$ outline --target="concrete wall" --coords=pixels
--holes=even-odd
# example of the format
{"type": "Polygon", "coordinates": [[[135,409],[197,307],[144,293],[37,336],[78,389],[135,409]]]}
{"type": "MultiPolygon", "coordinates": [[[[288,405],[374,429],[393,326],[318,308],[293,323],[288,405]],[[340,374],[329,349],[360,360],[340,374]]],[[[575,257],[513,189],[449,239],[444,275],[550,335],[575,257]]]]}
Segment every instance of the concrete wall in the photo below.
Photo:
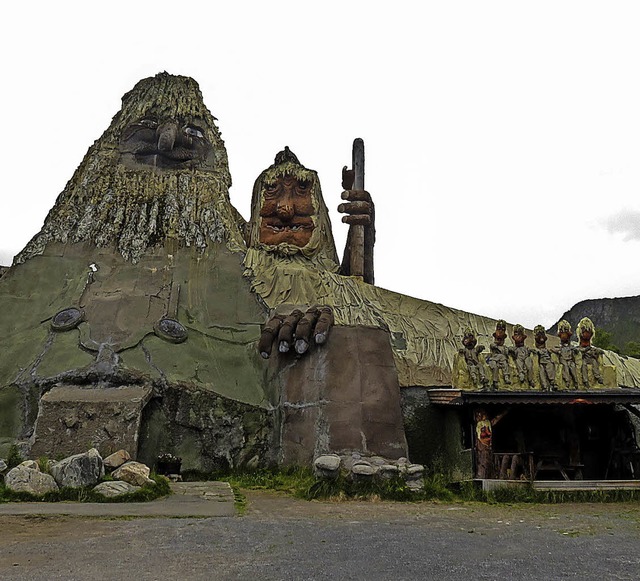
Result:
{"type": "Polygon", "coordinates": [[[406,437],[411,461],[425,465],[427,474],[442,473],[454,480],[473,478],[472,449],[465,446],[465,438],[469,443],[471,439],[463,434],[463,427],[466,420],[462,410],[430,405],[427,389],[420,387],[410,387],[401,389],[402,411],[406,437]]]}

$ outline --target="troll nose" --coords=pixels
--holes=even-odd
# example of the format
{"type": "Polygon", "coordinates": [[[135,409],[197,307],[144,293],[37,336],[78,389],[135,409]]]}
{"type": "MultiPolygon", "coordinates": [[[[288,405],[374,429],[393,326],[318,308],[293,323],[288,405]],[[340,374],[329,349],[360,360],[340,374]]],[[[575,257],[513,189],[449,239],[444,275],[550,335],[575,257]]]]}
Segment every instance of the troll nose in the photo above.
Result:
{"type": "Polygon", "coordinates": [[[284,202],[279,202],[276,209],[278,217],[284,220],[291,220],[294,215],[294,208],[292,203],[288,201],[282,201],[284,202]]]}
{"type": "Polygon", "coordinates": [[[157,128],[156,133],[158,141],[157,142],[158,151],[171,151],[174,146],[177,134],[177,124],[171,120],[167,122],[163,123],[157,128]]]}

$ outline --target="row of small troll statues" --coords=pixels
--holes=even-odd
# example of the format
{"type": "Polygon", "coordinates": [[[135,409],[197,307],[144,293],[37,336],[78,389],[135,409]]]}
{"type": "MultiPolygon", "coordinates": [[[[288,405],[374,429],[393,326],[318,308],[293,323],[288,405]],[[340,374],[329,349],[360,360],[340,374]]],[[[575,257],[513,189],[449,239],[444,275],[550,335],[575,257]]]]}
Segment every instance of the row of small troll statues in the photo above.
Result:
{"type": "Polygon", "coordinates": [[[489,347],[490,353],[485,360],[491,372],[491,383],[487,377],[478,355],[486,348],[478,344],[473,330],[469,328],[465,329],[462,341],[464,347],[459,350],[463,356],[473,383],[484,391],[497,389],[501,373],[506,384],[511,384],[509,357],[514,359],[520,383],[535,387],[532,354],[538,356],[540,383],[543,391],[554,391],[558,389],[556,381],[556,365],[552,358],[552,354],[556,355],[561,366],[564,385],[578,390],[576,355],[581,352],[582,358],[581,371],[583,386],[589,387],[589,367],[591,367],[594,379],[600,384],[604,383],[600,370],[599,357],[604,351],[590,344],[595,332],[595,328],[591,320],[585,316],[578,325],[579,345],[571,345],[571,338],[573,334],[571,326],[565,319],[558,324],[559,347],[546,348],[547,335],[542,325],[535,326],[535,349],[524,346],[527,336],[522,325],[514,325],[512,338],[514,346],[504,345],[507,336],[505,320],[498,320],[494,334],[494,340],[489,347]]]}

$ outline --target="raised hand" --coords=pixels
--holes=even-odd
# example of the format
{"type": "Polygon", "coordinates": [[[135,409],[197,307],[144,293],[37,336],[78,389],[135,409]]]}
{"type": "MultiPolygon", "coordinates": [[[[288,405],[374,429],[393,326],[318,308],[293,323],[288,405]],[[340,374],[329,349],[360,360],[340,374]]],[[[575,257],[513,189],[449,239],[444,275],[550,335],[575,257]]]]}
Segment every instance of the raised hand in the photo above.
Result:
{"type": "Polygon", "coordinates": [[[324,344],[334,323],[333,310],[327,306],[312,306],[304,314],[300,309],[295,309],[288,315],[276,314],[266,323],[261,335],[258,345],[259,354],[266,360],[270,357],[274,341],[278,343],[278,352],[285,354],[290,351],[292,346],[298,355],[306,353],[312,341],[318,345],[324,344]]]}

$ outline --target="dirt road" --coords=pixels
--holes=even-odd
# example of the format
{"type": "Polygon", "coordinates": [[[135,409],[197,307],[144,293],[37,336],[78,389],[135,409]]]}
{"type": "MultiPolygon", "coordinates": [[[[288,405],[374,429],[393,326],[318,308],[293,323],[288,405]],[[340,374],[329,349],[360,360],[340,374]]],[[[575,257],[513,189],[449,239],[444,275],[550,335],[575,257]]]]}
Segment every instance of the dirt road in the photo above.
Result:
{"type": "Polygon", "coordinates": [[[9,580],[100,579],[368,579],[640,579],[640,507],[637,503],[605,504],[527,505],[510,506],[473,504],[358,502],[305,502],[269,493],[248,491],[249,506],[245,516],[209,518],[117,518],[0,516],[0,578],[9,580]]]}

